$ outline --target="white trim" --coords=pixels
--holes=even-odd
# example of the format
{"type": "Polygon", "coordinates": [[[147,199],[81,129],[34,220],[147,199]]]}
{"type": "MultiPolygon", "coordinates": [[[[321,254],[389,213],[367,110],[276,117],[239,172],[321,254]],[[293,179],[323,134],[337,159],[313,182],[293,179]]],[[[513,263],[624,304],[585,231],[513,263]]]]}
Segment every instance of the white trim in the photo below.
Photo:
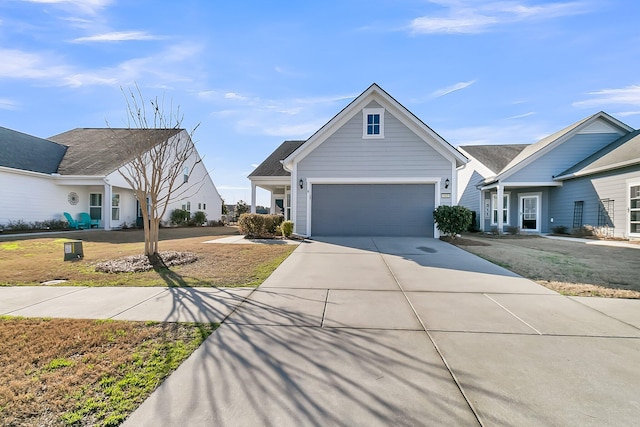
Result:
{"type": "Polygon", "coordinates": [[[609,165],[591,169],[587,169],[575,172],[575,173],[560,176],[553,178],[559,181],[586,176],[598,173],[622,168],[640,163],[640,158],[637,158],[625,161],[624,161],[609,165]]]}
{"type": "Polygon", "coordinates": [[[362,139],[384,139],[384,119],[385,108],[363,108],[362,112],[363,114],[363,132],[362,139]],[[369,115],[380,115],[379,134],[368,134],[368,119],[367,121],[369,115]]]}
{"type": "Polygon", "coordinates": [[[626,208],[627,213],[626,218],[626,227],[625,227],[628,237],[632,237],[636,238],[640,237],[640,233],[632,233],[631,230],[631,203],[630,205],[631,200],[630,189],[635,186],[640,186],[640,179],[636,178],[626,179],[626,187],[625,202],[627,209],[626,208]]]}
{"type": "MultiPolygon", "coordinates": [[[[301,236],[306,237],[311,236],[312,189],[314,184],[331,184],[335,185],[346,184],[434,184],[434,207],[437,208],[441,203],[440,195],[441,181],[441,177],[416,177],[402,178],[374,177],[352,178],[328,178],[316,177],[306,179],[307,200],[306,221],[306,228],[305,233],[301,236]]],[[[440,234],[434,220],[434,238],[439,238],[440,234]]]]}
{"type": "MultiPolygon", "coordinates": [[[[493,212],[500,207],[495,204],[499,205],[498,200],[498,192],[490,192],[491,209],[490,210],[490,226],[498,226],[499,222],[494,222],[494,217],[493,212]],[[494,205],[494,194],[496,198],[496,202],[494,205]]],[[[507,214],[507,222],[503,222],[502,226],[510,226],[510,212],[511,214],[510,208],[511,198],[510,196],[511,192],[503,192],[503,203],[502,210],[504,211],[505,208],[504,203],[504,197],[506,196],[508,200],[506,208],[507,214]]],[[[500,216],[499,211],[497,216],[499,221],[500,216]]]]}
{"type": "Polygon", "coordinates": [[[535,192],[531,193],[522,193],[518,194],[518,225],[521,232],[527,232],[540,233],[541,229],[542,196],[542,192],[535,192]],[[534,196],[537,200],[536,207],[536,229],[524,229],[522,226],[523,219],[522,216],[523,213],[521,209],[522,207],[522,200],[525,198],[530,198],[534,196]]]}

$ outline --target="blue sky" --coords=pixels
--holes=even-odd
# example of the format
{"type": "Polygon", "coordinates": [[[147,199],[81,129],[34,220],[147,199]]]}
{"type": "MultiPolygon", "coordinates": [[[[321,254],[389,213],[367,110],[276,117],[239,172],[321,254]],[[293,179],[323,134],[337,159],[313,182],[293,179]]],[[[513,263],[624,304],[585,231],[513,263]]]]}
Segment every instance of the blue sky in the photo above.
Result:
{"type": "MultiPolygon", "coordinates": [[[[640,2],[634,0],[602,1],[593,0],[557,1],[396,0],[284,1],[42,0],[1,0],[0,5],[0,126],[45,138],[78,127],[124,126],[127,112],[120,88],[128,89],[137,83],[147,99],[158,96],[181,106],[186,129],[201,123],[195,134],[196,145],[227,204],[250,199],[250,185],[246,177],[284,139],[306,139],[372,83],[377,83],[453,145],[500,143],[530,143],[602,109],[635,128],[640,127],[640,2]]],[[[269,204],[262,193],[257,204],[269,204]]]]}

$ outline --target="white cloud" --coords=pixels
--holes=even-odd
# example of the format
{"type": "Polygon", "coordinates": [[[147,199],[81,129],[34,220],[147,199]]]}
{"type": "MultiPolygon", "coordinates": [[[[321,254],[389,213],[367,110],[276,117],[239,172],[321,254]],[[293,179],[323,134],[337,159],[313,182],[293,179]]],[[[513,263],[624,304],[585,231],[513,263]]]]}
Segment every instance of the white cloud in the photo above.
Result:
{"type": "Polygon", "coordinates": [[[445,129],[438,133],[446,136],[447,141],[455,146],[462,145],[514,144],[523,144],[534,143],[552,133],[539,124],[531,123],[506,126],[503,123],[492,126],[482,126],[461,128],[445,129]]]}
{"type": "Polygon", "coordinates": [[[146,85],[151,86],[166,82],[176,83],[180,82],[191,81],[195,79],[186,70],[185,60],[198,56],[199,48],[192,45],[172,45],[165,50],[149,56],[127,60],[113,66],[96,69],[85,69],[69,64],[64,63],[61,59],[47,53],[38,52],[34,53],[17,50],[0,50],[0,57],[4,59],[0,64],[0,79],[4,78],[36,80],[43,84],[51,86],[66,86],[77,87],[95,85],[128,85],[136,81],[146,80],[146,85]]]}
{"type": "Polygon", "coordinates": [[[518,119],[528,117],[535,114],[535,112],[528,112],[526,113],[512,116],[507,118],[507,120],[518,119]]]}
{"type": "Polygon", "coordinates": [[[251,164],[251,167],[255,169],[256,168],[260,165],[256,163],[252,163],[254,164],[251,164]]]}
{"type": "Polygon", "coordinates": [[[11,100],[6,98],[0,98],[0,109],[7,110],[14,110],[18,109],[18,104],[11,100]]]}
{"type": "Polygon", "coordinates": [[[112,3],[112,0],[21,0],[24,2],[40,4],[56,5],[84,13],[92,14],[96,14],[104,8],[112,3]]]}
{"type": "Polygon", "coordinates": [[[91,36],[77,38],[72,41],[79,43],[92,42],[107,42],[130,41],[156,40],[161,39],[161,37],[152,35],[141,31],[123,31],[121,32],[112,32],[99,34],[91,36]]]}
{"type": "Polygon", "coordinates": [[[590,99],[574,102],[572,106],[581,107],[598,107],[606,105],[640,105],[640,85],[631,85],[623,88],[611,89],[605,89],[587,93],[592,96],[590,99]]]}
{"type": "Polygon", "coordinates": [[[453,85],[437,90],[432,93],[431,97],[434,98],[440,97],[466,88],[470,86],[476,82],[476,80],[465,82],[459,82],[453,85]]]}
{"type": "Polygon", "coordinates": [[[637,115],[640,115],[640,111],[623,111],[625,112],[620,112],[612,113],[614,117],[625,117],[637,115]]]}
{"type": "Polygon", "coordinates": [[[471,0],[461,0],[457,1],[431,1],[446,9],[443,14],[435,15],[428,15],[416,18],[409,24],[409,30],[414,34],[470,34],[488,31],[498,25],[509,24],[530,20],[540,20],[551,19],[585,13],[587,9],[587,4],[581,1],[548,3],[530,6],[524,2],[512,1],[505,1],[479,2],[471,0]]]}
{"type": "Polygon", "coordinates": [[[229,93],[225,93],[224,98],[226,99],[245,100],[249,98],[242,96],[234,92],[227,92],[229,93]]]}

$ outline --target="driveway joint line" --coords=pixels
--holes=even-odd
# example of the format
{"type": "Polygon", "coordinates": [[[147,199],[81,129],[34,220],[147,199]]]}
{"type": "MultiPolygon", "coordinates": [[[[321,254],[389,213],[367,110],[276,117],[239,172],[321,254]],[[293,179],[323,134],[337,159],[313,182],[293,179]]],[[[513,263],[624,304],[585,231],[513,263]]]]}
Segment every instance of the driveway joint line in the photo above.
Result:
{"type": "Polygon", "coordinates": [[[418,314],[414,306],[411,302],[407,294],[400,283],[384,256],[376,244],[374,239],[371,240],[378,251],[380,257],[390,273],[407,302],[412,311],[437,353],[451,377],[473,415],[481,427],[485,427],[481,419],[479,414],[471,403],[471,401],[465,392],[460,382],[454,373],[451,367],[448,363],[444,355],[438,346],[421,318],[418,314]]]}
{"type": "Polygon", "coordinates": [[[616,320],[632,327],[636,329],[640,329],[640,327],[637,326],[633,324],[620,319],[614,317],[596,308],[583,303],[570,296],[565,297],[569,299],[576,303],[595,311],[608,317],[612,319],[616,320]]]}
{"type": "Polygon", "coordinates": [[[108,319],[112,319],[117,316],[126,312],[144,303],[161,294],[164,292],[168,292],[168,288],[165,288],[159,292],[150,296],[147,298],[117,313],[112,316],[108,317],[108,319]]]}
{"type": "Polygon", "coordinates": [[[4,313],[1,314],[3,315],[10,315],[10,313],[38,305],[42,303],[46,302],[82,291],[91,288],[89,287],[79,287],[78,289],[59,295],[49,298],[43,300],[38,302],[21,307],[4,313]]]}
{"type": "Polygon", "coordinates": [[[325,297],[324,305],[320,325],[321,328],[324,328],[325,318],[326,312],[328,305],[328,301],[330,289],[327,289],[327,291],[325,297]]]}
{"type": "Polygon", "coordinates": [[[527,326],[532,329],[539,335],[544,335],[543,333],[531,325],[521,318],[504,306],[487,294],[483,294],[483,295],[492,301],[518,320],[525,324],[527,326]]]}

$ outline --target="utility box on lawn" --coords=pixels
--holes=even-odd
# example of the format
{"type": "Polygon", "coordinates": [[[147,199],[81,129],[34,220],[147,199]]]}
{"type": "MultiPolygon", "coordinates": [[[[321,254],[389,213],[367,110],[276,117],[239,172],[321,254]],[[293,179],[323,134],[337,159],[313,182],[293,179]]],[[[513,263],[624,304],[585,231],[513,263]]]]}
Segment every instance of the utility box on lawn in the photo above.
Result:
{"type": "Polygon", "coordinates": [[[64,261],[74,260],[78,260],[83,258],[83,250],[82,241],[76,240],[78,241],[74,241],[64,242],[64,261]]]}

